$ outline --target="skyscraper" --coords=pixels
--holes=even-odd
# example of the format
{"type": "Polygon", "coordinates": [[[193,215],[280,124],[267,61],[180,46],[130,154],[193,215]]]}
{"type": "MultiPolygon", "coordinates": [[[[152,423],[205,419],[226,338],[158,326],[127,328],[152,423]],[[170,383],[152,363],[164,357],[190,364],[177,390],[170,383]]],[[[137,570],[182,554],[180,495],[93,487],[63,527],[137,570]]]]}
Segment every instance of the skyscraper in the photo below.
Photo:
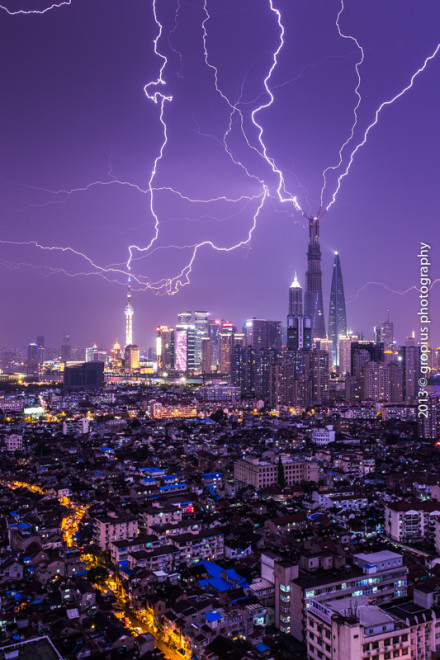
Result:
{"type": "Polygon", "coordinates": [[[400,348],[400,354],[402,358],[403,374],[403,395],[404,399],[407,403],[412,402],[417,398],[418,382],[420,375],[420,358],[421,352],[420,347],[416,342],[414,336],[406,338],[405,345],[400,348]]]}
{"type": "Polygon", "coordinates": [[[61,346],[61,359],[64,363],[71,359],[71,351],[70,336],[67,332],[63,338],[63,342],[61,346]]]}
{"type": "Polygon", "coordinates": [[[387,320],[378,324],[374,329],[375,333],[375,342],[384,342],[384,349],[387,351],[393,351],[394,329],[393,323],[389,317],[389,310],[387,310],[387,320]]]}
{"type": "Polygon", "coordinates": [[[41,364],[40,365],[44,362],[45,358],[45,341],[44,336],[37,336],[37,352],[38,364],[41,364]]]}
{"type": "Polygon", "coordinates": [[[133,315],[134,311],[131,302],[131,278],[129,275],[128,282],[127,303],[124,311],[126,319],[125,328],[125,346],[132,345],[133,343],[133,315]]]}
{"type": "Polygon", "coordinates": [[[38,345],[35,343],[29,343],[27,350],[27,375],[35,375],[38,371],[38,345]]]}
{"type": "Polygon", "coordinates": [[[174,368],[174,337],[175,333],[174,329],[167,326],[158,326],[156,329],[156,352],[158,367],[161,372],[168,372],[174,368]]]}
{"type": "Polygon", "coordinates": [[[178,322],[175,329],[174,336],[174,368],[178,371],[184,373],[189,372],[193,372],[195,367],[195,355],[194,351],[195,337],[195,326],[191,323],[192,319],[192,312],[178,313],[178,322]]]}
{"type": "Polygon", "coordinates": [[[289,291],[289,302],[287,320],[287,346],[288,350],[311,349],[311,321],[310,317],[305,317],[303,313],[302,288],[298,281],[296,274],[294,280],[290,286],[289,291]]]}
{"type": "Polygon", "coordinates": [[[209,313],[205,311],[195,311],[194,315],[195,335],[195,342],[194,357],[195,367],[197,371],[202,371],[202,342],[203,338],[208,337],[208,331],[209,313]]]}
{"type": "Polygon", "coordinates": [[[289,299],[288,316],[299,316],[303,314],[302,288],[298,281],[296,272],[292,283],[289,288],[289,299]]]}
{"type": "Polygon", "coordinates": [[[308,268],[306,272],[306,288],[304,304],[304,308],[305,316],[311,316],[312,338],[326,338],[322,290],[321,254],[319,240],[319,218],[309,218],[309,243],[307,255],[308,264],[308,268]]]}
{"type": "Polygon", "coordinates": [[[212,321],[208,321],[208,334],[211,344],[211,370],[216,371],[219,365],[219,338],[221,330],[221,322],[218,320],[214,320],[212,321]]]}
{"type": "Polygon", "coordinates": [[[140,350],[138,346],[133,344],[125,346],[124,357],[124,364],[125,370],[133,371],[134,370],[139,369],[140,365],[140,350]]]}
{"type": "Polygon", "coordinates": [[[347,336],[347,325],[345,299],[340,261],[338,252],[336,252],[333,267],[330,298],[329,317],[329,339],[333,341],[332,358],[332,362],[333,366],[339,366],[339,336],[347,336]]]}

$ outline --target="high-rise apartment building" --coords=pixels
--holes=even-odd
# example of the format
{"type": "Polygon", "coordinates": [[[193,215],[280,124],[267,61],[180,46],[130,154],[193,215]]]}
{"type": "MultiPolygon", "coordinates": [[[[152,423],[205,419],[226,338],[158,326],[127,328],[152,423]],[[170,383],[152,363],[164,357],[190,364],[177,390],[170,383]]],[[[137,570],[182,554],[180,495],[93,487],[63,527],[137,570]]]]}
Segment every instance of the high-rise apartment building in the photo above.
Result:
{"type": "Polygon", "coordinates": [[[395,363],[387,363],[370,361],[365,364],[363,368],[362,393],[362,399],[367,400],[395,403],[402,402],[402,370],[401,366],[395,363]]]}
{"type": "Polygon", "coordinates": [[[416,399],[418,390],[418,380],[420,377],[420,346],[417,345],[414,337],[408,337],[405,342],[404,346],[400,347],[400,356],[402,357],[403,375],[403,395],[405,402],[410,403],[416,399]]]}
{"type": "Polygon", "coordinates": [[[261,349],[250,346],[242,346],[238,345],[234,347],[231,368],[231,379],[234,386],[239,387],[243,396],[249,398],[258,398],[268,402],[270,396],[270,388],[271,366],[272,362],[276,358],[277,352],[271,349],[261,349]]]}
{"type": "Polygon", "coordinates": [[[419,415],[418,424],[419,436],[427,439],[440,440],[440,394],[436,393],[429,393],[428,396],[425,396],[419,400],[419,415]]]}
{"type": "Polygon", "coordinates": [[[67,390],[74,389],[97,389],[103,387],[104,377],[104,362],[87,362],[82,364],[73,366],[69,366],[64,369],[64,386],[67,390]]]}

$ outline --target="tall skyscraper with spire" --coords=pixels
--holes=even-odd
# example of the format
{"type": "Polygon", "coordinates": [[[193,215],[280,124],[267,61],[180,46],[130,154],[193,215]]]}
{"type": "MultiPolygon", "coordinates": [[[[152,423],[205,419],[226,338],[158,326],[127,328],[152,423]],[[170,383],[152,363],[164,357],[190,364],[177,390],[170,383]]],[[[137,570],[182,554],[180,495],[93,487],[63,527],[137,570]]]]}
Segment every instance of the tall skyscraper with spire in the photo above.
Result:
{"type": "Polygon", "coordinates": [[[289,302],[287,320],[287,346],[288,350],[311,350],[311,320],[309,316],[304,316],[303,311],[302,288],[295,273],[294,279],[289,288],[289,302]]]}
{"type": "Polygon", "coordinates": [[[326,338],[322,290],[321,254],[319,239],[319,220],[317,217],[309,218],[309,243],[307,255],[308,265],[306,273],[306,289],[304,303],[304,311],[306,316],[310,316],[312,329],[312,338],[326,338]]]}
{"type": "Polygon", "coordinates": [[[303,311],[302,290],[301,286],[298,281],[296,272],[292,283],[289,288],[289,304],[288,315],[294,316],[298,316],[303,315],[303,311]]]}
{"type": "Polygon", "coordinates": [[[133,345],[133,316],[134,312],[133,307],[131,303],[131,277],[129,276],[128,280],[127,303],[124,311],[126,320],[125,325],[125,346],[133,345]]]}
{"type": "Polygon", "coordinates": [[[335,257],[333,267],[330,297],[329,318],[329,331],[328,335],[332,342],[332,358],[333,366],[339,366],[339,336],[347,336],[347,324],[345,300],[341,268],[339,256],[338,252],[335,252],[335,257]]]}

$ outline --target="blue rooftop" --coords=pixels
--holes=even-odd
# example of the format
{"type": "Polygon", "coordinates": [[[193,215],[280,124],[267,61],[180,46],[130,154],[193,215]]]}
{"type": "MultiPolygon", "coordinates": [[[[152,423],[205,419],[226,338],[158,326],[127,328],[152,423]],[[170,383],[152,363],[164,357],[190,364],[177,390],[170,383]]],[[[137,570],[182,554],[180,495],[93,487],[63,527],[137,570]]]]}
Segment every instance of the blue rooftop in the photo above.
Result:
{"type": "Polygon", "coordinates": [[[216,590],[222,593],[229,590],[233,588],[233,586],[221,578],[212,578],[208,579],[198,580],[201,587],[211,586],[216,590]]]}
{"type": "Polygon", "coordinates": [[[222,619],[223,617],[221,614],[215,611],[211,611],[211,612],[206,613],[205,617],[207,621],[212,622],[222,619]]]}
{"type": "Polygon", "coordinates": [[[160,487],[160,491],[173,490],[178,489],[176,488],[181,488],[185,487],[186,489],[186,484],[184,483],[179,483],[177,484],[173,484],[162,486],[160,487]]]}
{"type": "Polygon", "coordinates": [[[270,647],[261,642],[253,647],[259,652],[263,652],[267,650],[270,650],[270,647]]]}
{"type": "Polygon", "coordinates": [[[214,562],[207,560],[203,560],[197,565],[203,565],[211,578],[199,581],[200,586],[204,587],[209,585],[222,592],[238,587],[245,588],[249,588],[249,586],[244,578],[240,576],[232,569],[224,570],[223,568],[214,562]],[[221,577],[223,573],[233,582],[232,584],[221,577]]]}

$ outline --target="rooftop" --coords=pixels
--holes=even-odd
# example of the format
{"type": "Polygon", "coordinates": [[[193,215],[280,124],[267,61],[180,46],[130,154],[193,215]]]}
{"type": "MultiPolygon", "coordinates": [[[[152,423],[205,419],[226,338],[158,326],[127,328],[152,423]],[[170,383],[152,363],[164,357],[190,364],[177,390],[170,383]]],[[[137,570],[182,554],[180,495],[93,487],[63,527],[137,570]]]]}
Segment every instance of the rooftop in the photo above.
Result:
{"type": "Polygon", "coordinates": [[[21,660],[55,660],[62,659],[62,657],[55,648],[49,638],[46,636],[11,645],[8,645],[0,648],[0,660],[6,660],[7,658],[21,660]]]}

